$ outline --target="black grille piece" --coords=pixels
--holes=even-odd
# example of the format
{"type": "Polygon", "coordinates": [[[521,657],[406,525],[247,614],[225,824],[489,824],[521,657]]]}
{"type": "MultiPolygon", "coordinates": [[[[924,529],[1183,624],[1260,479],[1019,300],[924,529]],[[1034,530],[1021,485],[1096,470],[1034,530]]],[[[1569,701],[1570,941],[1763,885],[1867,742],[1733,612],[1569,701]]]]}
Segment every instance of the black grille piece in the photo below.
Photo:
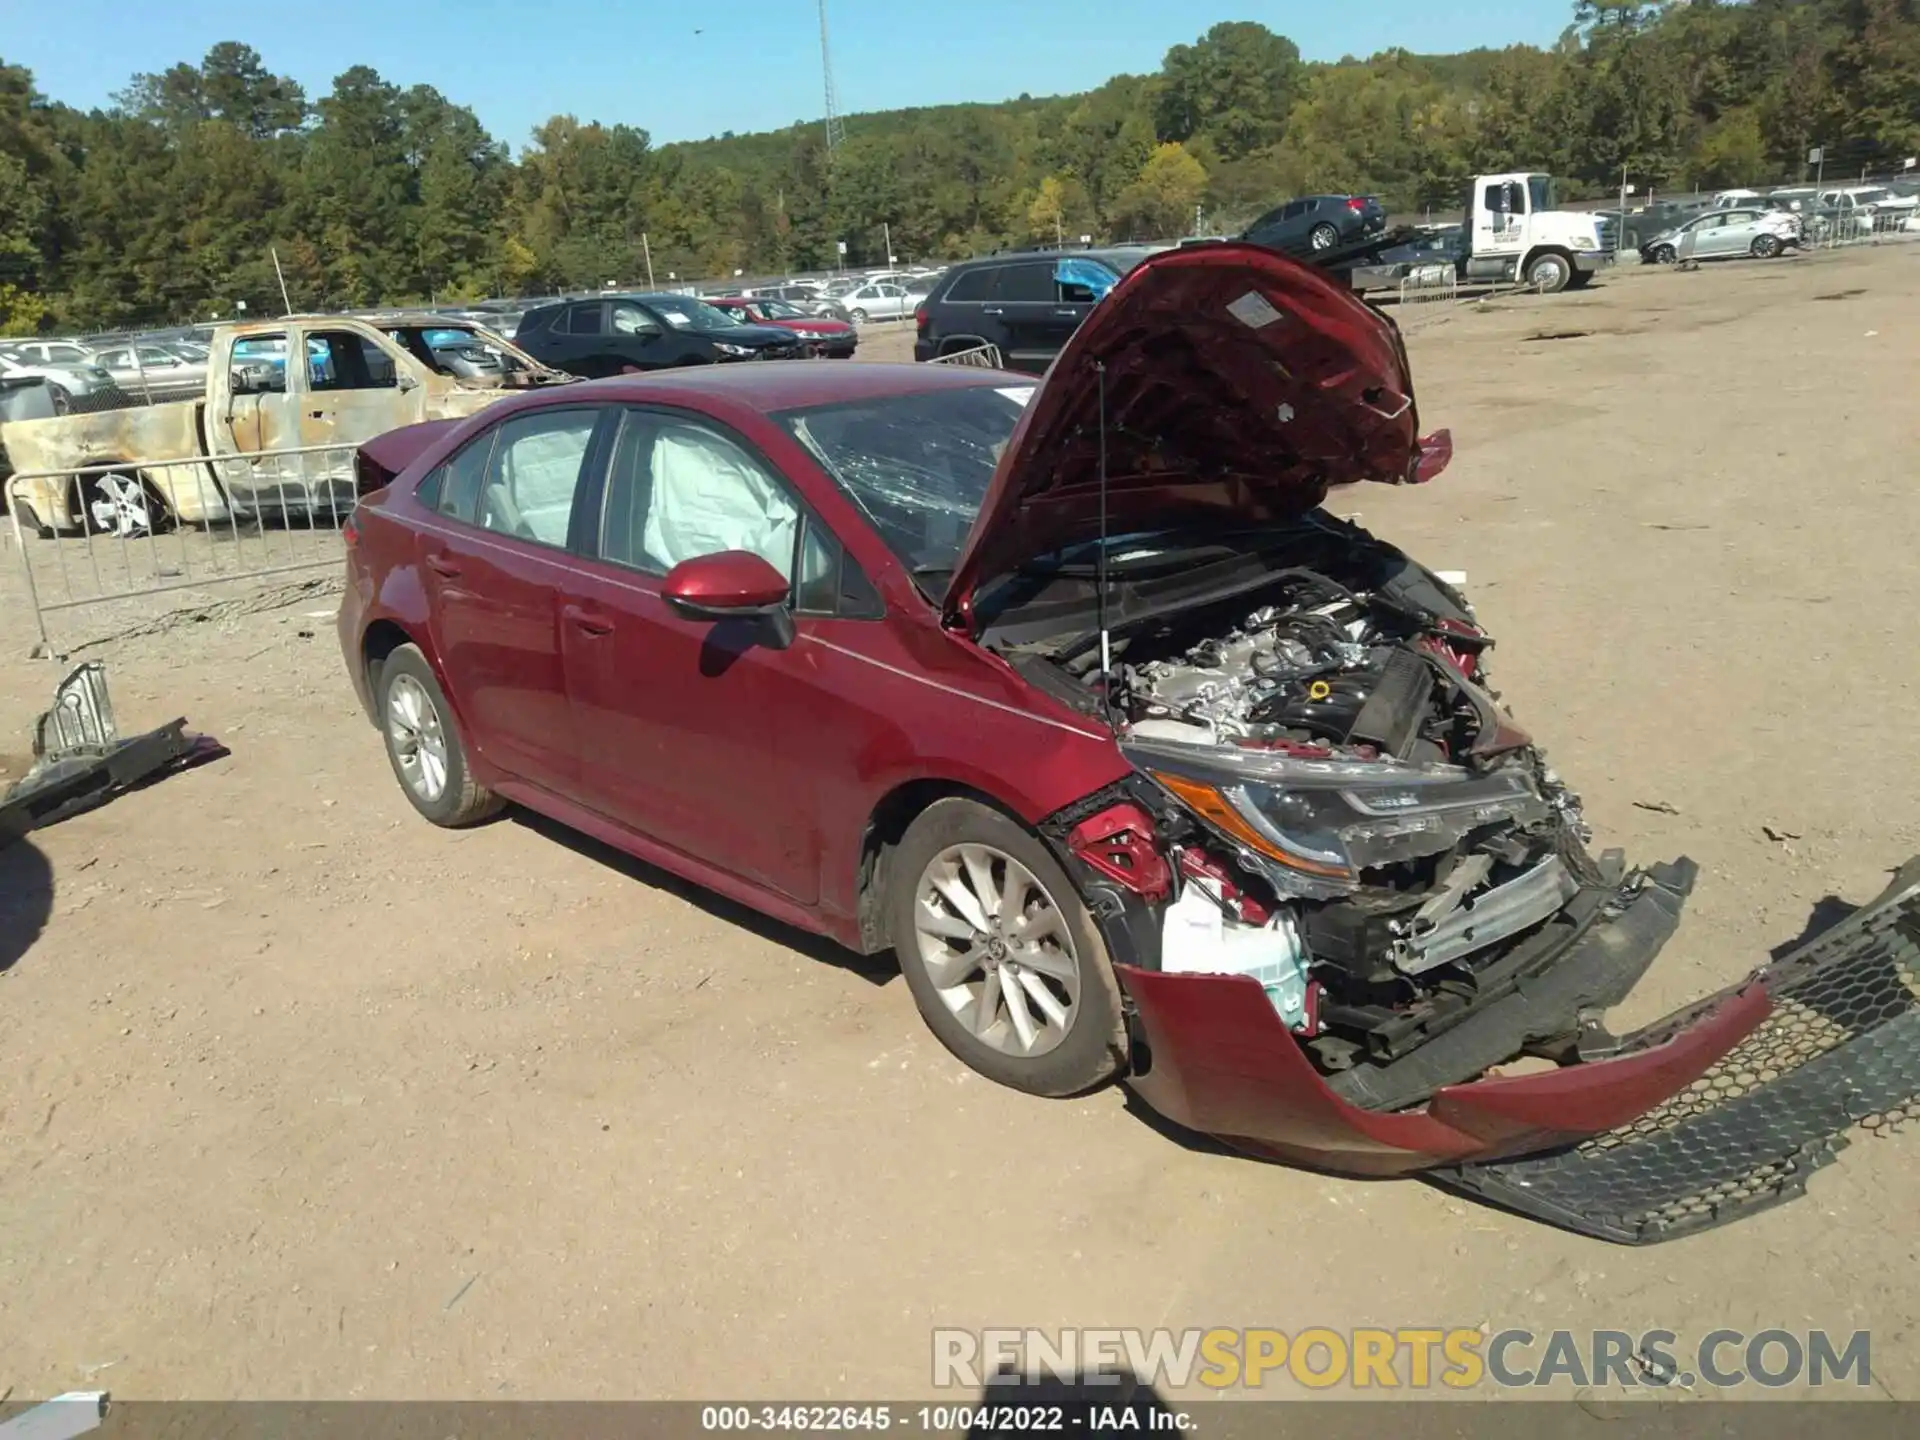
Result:
{"type": "MultiPolygon", "coordinates": [[[[1624,1244],[1643,1244],[1677,1238],[1763,1210],[1802,1194],[1812,1173],[1830,1163],[1858,1131],[1882,1137],[1920,1120],[1920,857],[1913,859],[1879,898],[1758,974],[1773,999],[1774,1011],[1752,1034],[1692,1085],[1627,1125],[1550,1154],[1431,1172],[1440,1185],[1571,1230],[1624,1244]]],[[[1662,1042],[1703,1010],[1704,1001],[1627,1039],[1622,1053],[1662,1042]]]]}

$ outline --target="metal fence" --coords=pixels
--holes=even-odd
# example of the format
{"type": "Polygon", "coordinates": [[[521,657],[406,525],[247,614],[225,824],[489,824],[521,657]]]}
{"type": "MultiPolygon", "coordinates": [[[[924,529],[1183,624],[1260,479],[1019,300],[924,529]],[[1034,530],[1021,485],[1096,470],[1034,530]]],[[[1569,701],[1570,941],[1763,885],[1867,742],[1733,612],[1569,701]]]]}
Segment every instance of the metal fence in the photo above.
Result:
{"type": "Polygon", "coordinates": [[[1395,316],[1403,330],[1446,317],[1458,297],[1458,276],[1452,264],[1437,263],[1416,268],[1401,279],[1398,289],[1398,309],[1395,316]]]}
{"type": "Polygon", "coordinates": [[[1005,369],[1003,358],[999,347],[989,343],[935,357],[932,363],[993,369],[1005,369]]]}
{"type": "Polygon", "coordinates": [[[187,460],[139,460],[58,472],[22,472],[6,482],[6,496],[23,595],[43,651],[61,650],[49,628],[56,619],[84,611],[107,628],[148,618],[135,603],[176,592],[203,591],[342,564],[340,526],[355,506],[355,445],[338,443],[286,450],[246,452],[187,460]]]}

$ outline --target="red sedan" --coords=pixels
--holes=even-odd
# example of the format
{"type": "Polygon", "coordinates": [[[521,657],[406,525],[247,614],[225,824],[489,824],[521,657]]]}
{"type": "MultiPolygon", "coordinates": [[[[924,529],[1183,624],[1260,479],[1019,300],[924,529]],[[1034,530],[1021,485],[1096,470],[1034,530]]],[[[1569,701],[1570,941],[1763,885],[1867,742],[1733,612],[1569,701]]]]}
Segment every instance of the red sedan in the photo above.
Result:
{"type": "Polygon", "coordinates": [[[1752,982],[1640,1036],[1608,1037],[1595,1017],[1624,996],[1674,929],[1695,872],[1687,860],[1630,871],[1616,852],[1589,854],[1577,801],[1486,689],[1487,638],[1459,593],[1393,547],[1319,508],[1331,484],[1430,480],[1451,454],[1445,433],[1420,439],[1406,357],[1392,324],[1325,276],[1260,249],[1229,245],[1168,251],[1135,269],[1075,334],[1044,382],[972,368],[772,364],[609,378],[505,399],[475,417],[399,430],[365,447],[339,629],[348,671],[411,804],[437,825],[469,825],[513,801],[780,919],[869,953],[893,949],[925,1021],[956,1056],[997,1081],[1042,1095],[1073,1095],[1118,1076],[1171,1119],[1261,1154],[1376,1175],[1542,1150],[1624,1123],[1691,1083],[1767,1017],[1768,991],[1752,982]],[[1545,1070],[1497,1074],[1524,1053],[1545,1070]]]}
{"type": "Polygon", "coordinates": [[[810,314],[787,302],[757,297],[716,297],[708,302],[745,322],[766,325],[789,330],[809,344],[814,354],[831,358],[852,358],[858,348],[858,333],[853,325],[829,317],[810,314]]]}

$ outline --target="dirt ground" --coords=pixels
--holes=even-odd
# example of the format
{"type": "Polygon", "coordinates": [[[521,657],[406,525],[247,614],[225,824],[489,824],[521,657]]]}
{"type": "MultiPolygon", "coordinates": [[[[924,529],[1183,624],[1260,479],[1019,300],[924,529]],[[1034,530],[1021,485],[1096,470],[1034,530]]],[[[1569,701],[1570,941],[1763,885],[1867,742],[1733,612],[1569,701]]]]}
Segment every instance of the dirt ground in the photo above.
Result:
{"type": "MultiPolygon", "coordinates": [[[[0,1394],[105,1386],[122,1398],[926,1396],[932,1326],[1489,1326],[1871,1330],[1878,1392],[1920,1399],[1920,1135],[1857,1143],[1796,1202],[1744,1223],[1644,1251],[1614,1248],[1470,1206],[1417,1182],[1351,1183],[1184,1146],[1134,1116],[1117,1089],[1072,1102],[1035,1101],[976,1079],[930,1039],[897,975],[769,923],[526,815],[452,835],[413,817],[344,678],[324,595],[274,611],[214,618],[102,648],[124,730],[186,716],[232,755],[36,835],[0,861],[0,1257],[0,1394]]],[[[1429,489],[1350,491],[1335,504],[1439,568],[1466,570],[1510,702],[1587,799],[1598,841],[1645,860],[1690,853],[1703,869],[1686,921],[1624,1018],[1645,1018],[1737,977],[1798,934],[1823,896],[1865,901],[1920,844],[1920,693],[1916,693],[1920,244],[1683,272],[1623,272],[1582,293],[1462,308],[1410,336],[1425,423],[1452,427],[1458,458],[1429,489]]],[[[15,776],[58,669],[30,658],[11,552],[0,545],[0,761],[15,776]]],[[[865,351],[877,359],[909,337],[874,330],[865,351]]]]}

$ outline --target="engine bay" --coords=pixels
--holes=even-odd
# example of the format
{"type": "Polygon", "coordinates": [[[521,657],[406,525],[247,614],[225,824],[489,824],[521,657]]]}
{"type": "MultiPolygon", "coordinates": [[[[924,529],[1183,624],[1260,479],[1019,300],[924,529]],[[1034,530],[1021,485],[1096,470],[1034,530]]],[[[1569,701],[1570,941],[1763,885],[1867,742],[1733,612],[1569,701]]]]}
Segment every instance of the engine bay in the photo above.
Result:
{"type": "MultiPolygon", "coordinates": [[[[1170,861],[1167,892],[1153,908],[1162,970],[1250,975],[1332,1083],[1367,1070],[1359,1086],[1385,1107],[1413,1102],[1454,1076],[1399,1062],[1551,963],[1623,874],[1587,856],[1580,808],[1487,687],[1485,657],[1492,644],[1460,594],[1386,543],[1343,529],[1311,563],[1276,568],[1254,596],[1174,611],[1114,635],[1110,676],[1099,673],[1097,649],[1065,646],[1062,667],[1097,694],[1140,778],[1134,793],[1154,819],[1154,842],[1170,861]]],[[[1539,1036],[1542,1052],[1567,1044],[1567,1036],[1539,1036]]]]}

